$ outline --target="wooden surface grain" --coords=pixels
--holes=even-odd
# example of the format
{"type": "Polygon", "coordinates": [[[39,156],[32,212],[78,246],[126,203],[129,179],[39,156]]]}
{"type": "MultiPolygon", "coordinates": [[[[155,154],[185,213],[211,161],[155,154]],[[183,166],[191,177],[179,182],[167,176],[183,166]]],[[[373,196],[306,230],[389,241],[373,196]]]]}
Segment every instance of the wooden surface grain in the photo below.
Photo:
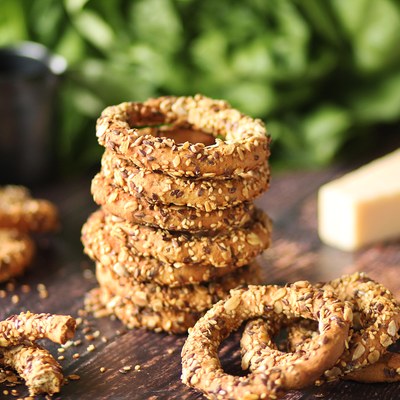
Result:
{"type": "MultiPolygon", "coordinates": [[[[180,351],[185,339],[185,335],[175,336],[138,330],[127,331],[120,323],[109,318],[97,319],[87,316],[79,328],[75,340],[82,340],[59,354],[56,346],[50,343],[43,343],[57,357],[62,354],[65,358],[61,362],[65,375],[78,374],[81,380],[70,381],[55,398],[74,399],[202,399],[202,395],[184,386],[180,380],[180,351]],[[133,366],[126,374],[119,371],[125,366],[133,366]],[[97,330],[100,336],[91,341],[91,334],[98,335],[97,330]],[[93,351],[87,351],[91,343],[95,347],[93,351]],[[79,358],[73,358],[73,354],[79,354],[79,358]],[[106,372],[99,372],[103,366],[106,372]]],[[[380,244],[356,253],[345,253],[323,245],[319,242],[316,232],[316,190],[324,182],[341,173],[342,169],[280,174],[273,175],[271,190],[256,202],[268,212],[274,221],[274,245],[260,259],[264,269],[265,282],[288,282],[300,279],[309,279],[313,281],[332,279],[346,272],[365,269],[372,276],[388,286],[400,299],[400,241],[380,244]]],[[[82,224],[95,207],[89,195],[89,178],[44,188],[34,194],[46,196],[59,206],[63,221],[63,229],[57,236],[37,238],[40,246],[35,262],[26,274],[15,282],[15,288],[2,284],[0,290],[7,290],[7,297],[0,299],[0,319],[27,309],[36,312],[65,313],[77,317],[82,306],[85,293],[96,285],[92,263],[83,255],[79,237],[82,224]],[[47,287],[48,298],[41,298],[36,286],[41,283],[47,287]],[[31,288],[30,293],[24,293],[22,289],[27,283],[31,288]],[[16,305],[12,301],[12,295],[19,295],[19,301],[16,305]]],[[[352,399],[391,400],[400,398],[400,384],[360,384],[342,381],[288,393],[285,400],[309,399],[342,400],[352,399]]],[[[222,364],[226,370],[232,373],[241,373],[238,349],[239,334],[237,333],[223,343],[220,353],[222,364]]],[[[20,384],[17,388],[20,397],[27,396],[27,390],[20,384]]],[[[1,393],[9,388],[2,384],[0,390],[0,398],[16,398],[1,393]]]]}

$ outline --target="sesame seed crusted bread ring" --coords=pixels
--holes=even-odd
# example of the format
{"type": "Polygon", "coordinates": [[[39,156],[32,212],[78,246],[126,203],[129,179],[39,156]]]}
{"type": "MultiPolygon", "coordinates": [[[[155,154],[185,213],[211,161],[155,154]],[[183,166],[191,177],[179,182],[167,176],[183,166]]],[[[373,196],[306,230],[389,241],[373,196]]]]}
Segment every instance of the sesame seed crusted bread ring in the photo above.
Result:
{"type": "Polygon", "coordinates": [[[14,230],[6,229],[0,229],[0,282],[4,282],[14,277],[21,275],[32,260],[35,250],[34,244],[31,238],[26,234],[13,229],[14,230]]]}
{"type": "Polygon", "coordinates": [[[234,265],[223,268],[216,268],[212,266],[206,266],[174,263],[174,265],[166,263],[151,257],[143,257],[135,254],[121,242],[114,241],[113,246],[110,245],[109,237],[104,230],[104,224],[93,224],[86,224],[83,230],[81,239],[84,246],[85,253],[93,260],[111,268],[118,276],[131,279],[133,281],[144,283],[152,282],[161,285],[167,285],[171,287],[177,287],[189,284],[194,284],[209,281],[225,275],[232,272],[238,268],[234,265]]]}
{"type": "Polygon", "coordinates": [[[48,351],[33,344],[23,344],[0,349],[0,355],[2,355],[2,363],[7,366],[13,369],[24,379],[26,384],[29,389],[30,396],[35,396],[44,393],[52,395],[52,394],[60,392],[61,387],[64,383],[64,379],[61,368],[59,364],[48,351]]]}
{"type": "Polygon", "coordinates": [[[197,95],[193,97],[179,97],[167,96],[148,100],[144,103],[132,102],[109,107],[104,110],[97,122],[96,133],[99,143],[131,161],[141,168],[162,171],[174,176],[189,176],[209,178],[220,175],[232,176],[245,171],[252,170],[264,165],[269,155],[269,139],[264,125],[261,120],[251,118],[230,107],[226,102],[197,95]],[[139,130],[134,127],[160,124],[187,124],[193,129],[203,131],[215,137],[215,144],[209,145],[202,143],[193,144],[189,142],[179,143],[170,138],[154,136],[150,134],[145,134],[146,130],[139,130]],[[217,136],[223,137],[222,141],[217,136]]]}
{"type": "Polygon", "coordinates": [[[95,288],[89,292],[85,300],[85,309],[90,312],[97,318],[114,315],[129,329],[138,328],[142,327],[157,332],[163,331],[175,334],[186,333],[189,327],[193,326],[201,315],[200,313],[192,312],[187,312],[170,309],[165,309],[161,312],[155,311],[145,307],[139,307],[131,302],[130,300],[120,296],[116,296],[112,294],[105,288],[95,288]]]}
{"type": "Polygon", "coordinates": [[[268,318],[282,315],[288,318],[303,317],[319,321],[320,333],[319,348],[315,347],[315,352],[304,355],[302,361],[292,365],[304,387],[312,382],[314,375],[320,375],[328,364],[333,365],[344,350],[350,324],[348,307],[330,292],[319,290],[306,281],[301,281],[285,287],[273,286],[250,286],[246,289],[232,290],[230,297],[215,304],[196,324],[189,332],[188,338],[182,350],[182,382],[203,392],[209,399],[277,399],[286,385],[287,374],[280,368],[265,369],[261,368],[244,377],[232,376],[223,371],[218,358],[218,348],[221,342],[233,331],[239,328],[244,321],[260,317],[268,318]],[[320,372],[314,365],[321,365],[320,372]],[[301,364],[303,368],[296,368],[301,364]]]}
{"type": "MultiPolygon", "coordinates": [[[[387,347],[397,340],[400,323],[400,308],[392,294],[382,285],[373,281],[363,274],[355,273],[324,284],[315,285],[326,291],[333,293],[343,301],[349,302],[355,317],[346,348],[333,368],[325,371],[322,379],[333,380],[371,364],[376,363],[386,351],[387,347]]],[[[263,341],[270,338],[266,327],[262,328],[262,324],[252,324],[250,332],[244,331],[244,336],[248,336],[257,341],[257,349],[253,346],[247,346],[248,339],[244,339],[242,349],[244,354],[248,352],[254,352],[263,347],[263,341]]],[[[270,362],[264,357],[249,358],[250,368],[257,368],[262,364],[270,362]]],[[[301,351],[308,348],[314,337],[313,335],[309,335],[309,339],[304,346],[296,346],[297,351],[301,351]]],[[[295,340],[296,336],[292,332],[288,339],[295,340]]],[[[304,335],[304,331],[300,331],[299,335],[304,335]]]]}
{"type": "Polygon", "coordinates": [[[322,286],[323,290],[328,291],[332,291],[343,301],[347,301],[352,303],[353,310],[355,317],[355,321],[360,323],[361,329],[352,331],[348,346],[334,367],[330,370],[325,372],[325,376],[328,380],[332,380],[344,374],[349,373],[367,365],[377,362],[386,349],[399,338],[400,318],[400,307],[397,301],[387,288],[367,277],[365,274],[357,272],[332,281],[322,286]]]}
{"type": "Polygon", "coordinates": [[[118,217],[105,213],[100,209],[91,215],[85,224],[90,226],[82,230],[89,229],[91,224],[100,225],[107,232],[111,247],[115,242],[130,248],[133,254],[148,257],[153,257],[170,264],[179,263],[178,265],[187,264],[220,267],[226,267],[233,264],[239,267],[248,264],[270,244],[271,227],[268,217],[260,211],[249,226],[232,230],[227,233],[218,234],[214,236],[198,235],[188,235],[182,232],[171,232],[141,225],[132,224],[118,217]]]}
{"type": "Polygon", "coordinates": [[[139,307],[145,307],[161,313],[165,308],[188,312],[203,312],[210,308],[216,302],[228,296],[230,290],[244,284],[256,284],[260,283],[260,268],[258,264],[254,263],[250,266],[241,268],[234,272],[221,278],[216,281],[193,285],[188,285],[177,288],[171,288],[167,286],[162,286],[152,283],[136,283],[128,278],[118,277],[111,268],[96,263],[96,277],[101,287],[105,287],[111,292],[129,299],[131,302],[139,307]]]}
{"type": "Polygon", "coordinates": [[[136,167],[124,159],[113,154],[110,150],[106,150],[102,158],[102,174],[106,179],[115,183],[129,193],[136,197],[145,197],[148,203],[183,206],[187,206],[207,211],[223,208],[228,208],[247,201],[252,201],[269,187],[269,169],[266,165],[232,179],[219,180],[213,179],[205,179],[201,180],[181,177],[172,177],[166,174],[136,167]]]}
{"type": "Polygon", "coordinates": [[[75,332],[76,322],[71,316],[44,314],[46,313],[36,314],[28,312],[13,315],[6,319],[0,322],[0,347],[6,347],[19,344],[28,341],[33,341],[46,338],[56,343],[63,344],[68,340],[72,338],[75,332]]]}
{"type": "MultiPolygon", "coordinates": [[[[400,381],[400,354],[391,352],[386,352],[380,357],[378,361],[373,364],[366,365],[366,366],[342,376],[341,379],[365,383],[383,383],[396,382],[400,381]]],[[[314,321],[306,320],[301,320],[288,326],[288,337],[287,342],[289,351],[296,351],[296,349],[305,349],[309,342],[317,333],[317,327],[314,321]]],[[[243,337],[248,335],[251,332],[246,332],[247,328],[245,328],[243,337]]],[[[257,330],[256,329],[252,329],[253,333],[257,330]]]]}
{"type": "Polygon", "coordinates": [[[197,232],[214,231],[223,231],[233,227],[240,227],[247,223],[252,219],[255,207],[252,203],[245,202],[233,207],[225,209],[204,211],[190,207],[157,205],[148,203],[144,197],[134,197],[115,184],[103,177],[101,173],[96,175],[92,181],[91,191],[95,202],[108,212],[133,223],[144,224],[157,227],[168,230],[197,232]]]}
{"type": "Polygon", "coordinates": [[[50,201],[38,199],[33,199],[28,191],[25,187],[8,185],[0,188],[0,228],[14,228],[20,231],[31,231],[38,232],[53,231],[58,228],[59,224],[58,216],[58,212],[55,206],[50,201]]]}

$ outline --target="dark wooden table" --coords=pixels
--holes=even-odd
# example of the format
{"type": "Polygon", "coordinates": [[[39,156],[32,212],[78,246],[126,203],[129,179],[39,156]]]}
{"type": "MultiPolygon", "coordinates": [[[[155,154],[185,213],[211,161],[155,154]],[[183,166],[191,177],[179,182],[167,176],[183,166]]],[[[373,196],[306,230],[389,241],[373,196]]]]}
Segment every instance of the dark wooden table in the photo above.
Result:
{"type": "MultiPolygon", "coordinates": [[[[89,316],[82,318],[85,322],[78,329],[76,339],[82,341],[60,353],[55,345],[48,343],[44,344],[56,357],[62,355],[66,358],[61,362],[65,375],[78,374],[81,380],[71,381],[56,398],[71,399],[199,399],[203,396],[181,384],[180,351],[186,336],[174,336],[138,330],[128,331],[117,321],[106,318],[96,320],[89,316]],[[132,366],[132,370],[125,373],[119,371],[125,366],[132,366]],[[87,351],[91,343],[96,348],[92,351],[87,351]],[[107,368],[104,373],[99,372],[102,367],[107,368]],[[75,353],[79,353],[79,358],[72,358],[75,353]],[[135,370],[135,365],[140,365],[140,370],[135,370]]],[[[400,297],[400,241],[377,245],[356,253],[345,253],[320,244],[316,231],[316,190],[324,182],[343,172],[342,168],[333,168],[322,171],[274,174],[271,190],[258,200],[258,204],[269,213],[274,221],[274,245],[261,258],[264,268],[266,282],[286,282],[302,279],[315,281],[332,279],[344,273],[364,269],[373,277],[385,284],[400,297]]],[[[9,315],[28,309],[34,312],[64,313],[78,317],[85,293],[96,285],[93,273],[93,264],[83,255],[80,240],[80,228],[91,211],[95,209],[89,193],[89,178],[44,188],[34,193],[52,199],[60,208],[63,221],[63,229],[58,236],[47,238],[39,238],[40,249],[34,263],[28,272],[15,283],[15,288],[2,284],[0,290],[7,290],[7,296],[0,300],[0,315],[2,319],[9,315]],[[36,286],[44,283],[48,293],[48,298],[41,298],[36,286]],[[19,303],[13,304],[12,295],[18,295],[19,303]],[[29,293],[24,293],[25,284],[32,288],[29,293]]],[[[311,387],[302,391],[288,393],[285,399],[323,399],[327,400],[366,399],[390,400],[400,398],[400,384],[362,384],[343,381],[318,387],[311,387]]],[[[225,369],[233,373],[240,373],[237,333],[223,344],[220,355],[225,369]]],[[[20,397],[27,396],[27,392],[22,384],[17,389],[20,397]]],[[[1,394],[7,388],[3,383],[0,388],[0,398],[16,398],[1,394]]]]}

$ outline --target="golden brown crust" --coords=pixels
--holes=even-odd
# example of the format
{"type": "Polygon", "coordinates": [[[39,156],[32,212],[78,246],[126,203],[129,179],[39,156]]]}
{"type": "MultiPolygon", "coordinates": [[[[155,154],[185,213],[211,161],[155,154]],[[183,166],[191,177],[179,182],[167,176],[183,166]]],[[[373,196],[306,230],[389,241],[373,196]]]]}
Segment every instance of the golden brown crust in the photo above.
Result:
{"type": "Polygon", "coordinates": [[[43,393],[52,394],[60,392],[64,379],[62,372],[61,367],[48,351],[33,344],[23,344],[4,348],[0,348],[0,352],[3,356],[3,364],[15,370],[24,379],[26,384],[29,389],[30,396],[35,396],[43,393]]]}
{"type": "MultiPolygon", "coordinates": [[[[345,375],[340,377],[342,379],[365,383],[387,383],[400,381],[400,354],[390,352],[386,352],[381,356],[377,362],[367,365],[345,375]]],[[[287,342],[289,351],[294,351],[307,348],[310,339],[316,335],[317,326],[314,321],[304,320],[300,320],[294,323],[293,323],[288,326],[288,337],[287,342]]],[[[244,336],[250,334],[244,329],[244,336]]],[[[263,341],[267,343],[266,339],[270,339],[264,336],[263,341]]],[[[255,329],[252,329],[254,334],[255,329]]]]}
{"type": "Polygon", "coordinates": [[[108,212],[133,223],[143,224],[168,230],[186,231],[195,232],[218,231],[225,231],[232,227],[241,227],[247,223],[252,219],[254,212],[254,205],[250,203],[243,203],[227,209],[205,211],[189,207],[169,205],[170,206],[151,204],[143,197],[135,197],[125,191],[114,183],[105,179],[103,175],[99,172],[92,181],[91,191],[95,202],[108,212]]]}
{"type": "MultiPolygon", "coordinates": [[[[363,368],[370,364],[375,364],[386,351],[387,347],[396,341],[399,336],[398,332],[400,324],[400,308],[393,296],[386,288],[370,279],[363,274],[355,273],[324,284],[315,285],[327,292],[332,293],[350,304],[355,317],[346,348],[332,368],[324,371],[324,375],[321,379],[333,380],[363,368]]],[[[265,357],[259,357],[258,352],[262,350],[265,343],[270,343],[275,332],[261,321],[256,321],[245,328],[242,343],[242,354],[248,359],[251,369],[257,369],[261,365],[268,364],[269,360],[265,357]]],[[[310,333],[310,322],[302,322],[290,328],[288,337],[291,349],[299,351],[309,351],[310,345],[315,341],[316,333],[310,333]]],[[[360,379],[366,379],[374,369],[359,374],[360,379]]],[[[376,372],[379,373],[379,365],[376,372]]]]}
{"type": "Polygon", "coordinates": [[[132,253],[129,248],[115,242],[113,248],[109,243],[109,241],[102,228],[94,229],[90,226],[82,237],[85,253],[93,260],[111,268],[118,276],[131,279],[136,282],[143,283],[147,283],[151,282],[160,285],[167,285],[171,287],[178,287],[190,284],[195,284],[212,280],[220,277],[232,272],[238,268],[234,265],[223,268],[216,268],[212,266],[191,265],[175,266],[161,261],[151,257],[142,257],[132,253]]]}
{"type": "Polygon", "coordinates": [[[161,285],[167,285],[171,287],[177,287],[189,284],[194,284],[209,281],[223,276],[230,273],[239,268],[235,265],[228,266],[223,268],[218,268],[211,266],[206,266],[174,263],[174,265],[166,263],[151,257],[145,257],[139,256],[132,252],[130,248],[126,246],[122,242],[114,241],[113,246],[110,245],[110,240],[103,224],[93,224],[86,225],[81,237],[85,253],[93,260],[111,268],[118,276],[128,278],[141,283],[148,283],[150,282],[161,285]]]}
{"type": "Polygon", "coordinates": [[[5,320],[0,322],[0,347],[6,347],[19,344],[27,340],[30,341],[46,338],[56,343],[62,344],[73,337],[76,325],[75,320],[70,316],[46,314],[34,314],[29,312],[11,316],[5,320]]]}
{"type": "Polygon", "coordinates": [[[246,289],[233,290],[230,297],[217,303],[201,318],[191,330],[182,351],[182,380],[187,385],[199,389],[211,399],[220,399],[222,390],[229,399],[242,399],[276,398],[281,394],[282,388],[286,388],[289,369],[282,370],[281,366],[285,364],[285,358],[292,360],[292,355],[279,354],[279,368],[258,369],[245,377],[238,377],[224,373],[218,359],[218,347],[223,340],[246,320],[259,317],[273,318],[277,315],[292,318],[300,317],[319,320],[321,335],[313,353],[308,354],[308,361],[303,359],[302,368],[298,368],[299,363],[293,364],[294,376],[300,378],[299,386],[305,386],[313,382],[314,377],[319,376],[329,365],[333,365],[344,350],[350,323],[347,306],[331,293],[317,289],[305,280],[286,287],[270,286],[250,286],[246,289]]]}
{"type": "Polygon", "coordinates": [[[188,285],[177,288],[171,288],[167,286],[162,286],[152,283],[137,283],[125,277],[118,277],[111,268],[96,263],[96,276],[100,286],[107,289],[113,294],[128,298],[135,305],[139,307],[145,307],[161,313],[164,309],[171,309],[188,312],[203,312],[210,308],[216,302],[227,297],[230,290],[245,284],[256,284],[260,283],[260,268],[258,264],[254,263],[250,266],[241,268],[238,270],[215,281],[202,284],[188,285]]]}
{"type": "Polygon", "coordinates": [[[249,227],[231,230],[228,234],[218,234],[214,236],[196,235],[187,235],[183,233],[175,233],[140,225],[131,224],[122,219],[98,210],[89,217],[82,230],[82,234],[86,235],[88,230],[92,229],[96,226],[101,227],[106,231],[109,237],[109,243],[113,248],[116,241],[121,246],[129,247],[132,252],[142,256],[155,258],[170,264],[176,263],[220,267],[226,267],[232,265],[240,266],[248,264],[270,244],[271,226],[268,217],[261,212],[257,213],[257,217],[249,227]]]}
{"type": "Polygon", "coordinates": [[[111,315],[115,315],[124,325],[130,329],[141,327],[158,332],[164,331],[169,333],[178,334],[187,332],[188,328],[194,325],[201,315],[200,313],[192,312],[187,312],[169,309],[165,309],[161,311],[155,311],[145,307],[139,307],[126,298],[113,295],[105,288],[96,288],[89,292],[85,300],[85,307],[87,311],[92,312],[95,317],[99,318],[111,315]]]}
{"type": "Polygon", "coordinates": [[[389,291],[382,285],[372,280],[362,273],[355,273],[332,281],[322,286],[323,290],[331,290],[338,295],[341,300],[352,302],[355,316],[359,316],[362,329],[352,333],[348,346],[333,369],[325,372],[325,376],[329,380],[335,379],[339,376],[352,372],[368,364],[372,364],[376,362],[391,344],[395,342],[399,337],[400,317],[400,308],[398,302],[389,291]]]}
{"type": "Polygon", "coordinates": [[[349,373],[343,377],[343,379],[350,380],[358,382],[367,383],[381,383],[400,382],[400,354],[391,352],[387,352],[381,356],[381,357],[376,363],[368,365],[360,369],[353,372],[349,373]]]}
{"type": "Polygon", "coordinates": [[[5,186],[0,188],[0,228],[14,228],[20,231],[25,231],[42,232],[53,231],[57,229],[59,225],[58,211],[52,203],[46,200],[32,198],[29,191],[25,188],[21,186],[11,186],[5,186]]]}
{"type": "Polygon", "coordinates": [[[192,97],[179,97],[167,96],[154,99],[150,99],[143,103],[125,103],[106,108],[97,122],[96,133],[100,144],[123,156],[142,168],[162,171],[175,176],[191,176],[209,178],[217,175],[232,176],[242,172],[258,168],[265,163],[269,155],[269,139],[262,121],[248,117],[233,109],[225,102],[218,100],[213,100],[200,95],[192,97]],[[217,138],[214,145],[205,145],[201,143],[192,144],[189,142],[177,143],[171,138],[162,138],[144,134],[134,126],[169,124],[181,125],[184,123],[194,129],[209,133],[215,137],[222,136],[223,140],[217,138]]]}
{"type": "Polygon", "coordinates": [[[26,234],[13,229],[0,229],[0,282],[6,281],[11,278],[16,277],[22,274],[30,263],[31,262],[35,252],[35,247],[31,238],[26,234]]]}
{"type": "Polygon", "coordinates": [[[114,154],[110,150],[106,150],[102,158],[102,174],[108,181],[112,181],[126,192],[135,197],[143,197],[150,203],[157,204],[185,206],[207,211],[231,207],[247,201],[252,201],[269,187],[269,169],[267,165],[263,166],[256,170],[245,173],[241,176],[231,179],[197,179],[174,177],[158,172],[139,168],[114,154]]]}

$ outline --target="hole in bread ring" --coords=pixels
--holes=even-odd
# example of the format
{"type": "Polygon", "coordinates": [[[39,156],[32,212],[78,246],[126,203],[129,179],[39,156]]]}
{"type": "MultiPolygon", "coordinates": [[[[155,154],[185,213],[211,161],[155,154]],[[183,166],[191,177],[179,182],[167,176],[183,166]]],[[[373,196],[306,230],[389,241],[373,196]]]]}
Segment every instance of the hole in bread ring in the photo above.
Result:
{"type": "Polygon", "coordinates": [[[170,175],[209,178],[219,176],[233,176],[246,171],[253,170],[265,164],[269,154],[269,138],[262,120],[251,118],[230,107],[226,102],[197,95],[193,97],[179,97],[167,96],[148,100],[144,103],[132,102],[109,107],[104,110],[97,122],[96,133],[99,143],[143,168],[161,171],[170,175]],[[202,135],[195,144],[188,141],[182,143],[170,137],[160,137],[151,129],[136,129],[141,126],[151,125],[153,127],[162,124],[171,124],[176,127],[187,126],[194,132],[190,140],[195,142],[195,130],[209,134],[216,142],[207,145],[202,135]]]}
{"type": "MultiPolygon", "coordinates": [[[[279,315],[290,318],[300,317],[318,320],[321,333],[318,340],[319,348],[315,347],[315,352],[304,355],[303,360],[303,365],[312,364],[321,364],[320,370],[315,369],[315,375],[321,374],[328,364],[333,365],[344,350],[350,323],[348,318],[347,306],[335,297],[332,292],[326,292],[313,287],[309,282],[301,281],[286,287],[270,286],[250,286],[245,289],[236,289],[231,292],[230,297],[214,305],[196,324],[189,332],[189,336],[182,350],[182,381],[189,386],[197,388],[206,394],[208,398],[215,399],[224,397],[232,399],[277,397],[286,386],[287,377],[282,368],[259,369],[244,377],[229,375],[223,371],[218,356],[218,348],[223,340],[233,331],[239,328],[244,321],[258,317],[275,318],[279,315]]],[[[312,379],[301,382],[305,386],[312,382],[312,379]]]]}

